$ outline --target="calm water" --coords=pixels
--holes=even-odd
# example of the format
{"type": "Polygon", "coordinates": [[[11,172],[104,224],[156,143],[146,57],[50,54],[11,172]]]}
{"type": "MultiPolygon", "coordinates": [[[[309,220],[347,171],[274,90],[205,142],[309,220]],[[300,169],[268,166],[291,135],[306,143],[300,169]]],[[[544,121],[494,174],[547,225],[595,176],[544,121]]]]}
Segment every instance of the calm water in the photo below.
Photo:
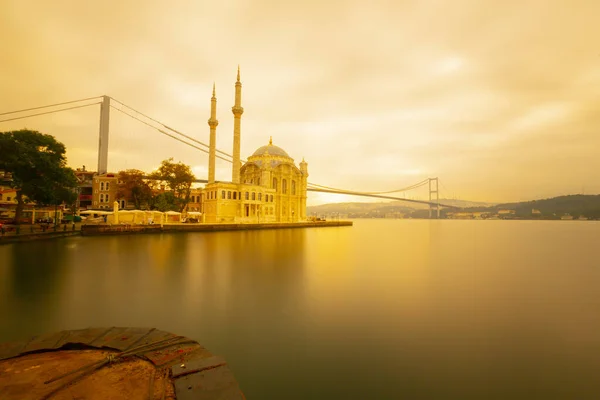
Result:
{"type": "Polygon", "coordinates": [[[572,221],[489,221],[357,220],[353,228],[341,228],[80,238],[0,246],[0,341],[20,339],[33,334],[94,326],[133,326],[156,327],[194,338],[214,353],[225,356],[249,399],[600,399],[600,223],[572,221]]]}

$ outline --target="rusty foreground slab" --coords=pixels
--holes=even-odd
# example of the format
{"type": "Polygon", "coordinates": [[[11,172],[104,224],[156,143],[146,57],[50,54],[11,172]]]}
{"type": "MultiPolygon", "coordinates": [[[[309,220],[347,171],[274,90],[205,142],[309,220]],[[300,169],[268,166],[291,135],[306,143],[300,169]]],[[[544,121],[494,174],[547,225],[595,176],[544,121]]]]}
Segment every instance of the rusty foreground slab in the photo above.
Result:
{"type": "Polygon", "coordinates": [[[245,399],[231,371],[223,358],[215,356],[194,340],[152,328],[135,328],[114,327],[110,328],[94,328],[57,332],[30,338],[21,342],[0,344],[0,400],[31,399],[91,399],[140,399],[241,400],[245,399]]]}

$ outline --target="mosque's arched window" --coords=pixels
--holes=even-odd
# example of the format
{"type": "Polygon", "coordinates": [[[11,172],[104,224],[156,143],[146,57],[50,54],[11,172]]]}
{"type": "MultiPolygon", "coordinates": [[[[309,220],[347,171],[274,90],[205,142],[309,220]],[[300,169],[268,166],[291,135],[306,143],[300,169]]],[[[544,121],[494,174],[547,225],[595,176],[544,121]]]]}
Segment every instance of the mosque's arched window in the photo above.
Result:
{"type": "Polygon", "coordinates": [[[225,192],[223,189],[222,194],[222,199],[225,199],[225,192]]]}
{"type": "Polygon", "coordinates": [[[258,200],[261,201],[262,201],[262,193],[259,193],[258,196],[258,200]]]}
{"type": "Polygon", "coordinates": [[[249,200],[249,192],[245,192],[245,200],[249,200]]]}
{"type": "Polygon", "coordinates": [[[102,203],[104,202],[104,194],[100,194],[99,200],[101,204],[102,203]]]}
{"type": "Polygon", "coordinates": [[[236,200],[237,198],[237,193],[235,190],[233,193],[233,199],[236,200]]]}
{"type": "Polygon", "coordinates": [[[273,199],[273,195],[270,196],[270,201],[273,202],[274,200],[273,199]]]}
{"type": "Polygon", "coordinates": [[[252,200],[256,200],[256,193],[254,192],[252,192],[252,200]]]}
{"type": "Polygon", "coordinates": [[[296,183],[293,179],[291,182],[291,189],[292,195],[296,195],[296,183]]]}
{"type": "Polygon", "coordinates": [[[109,200],[109,194],[106,194],[105,198],[105,202],[107,202],[108,204],[109,200]]]}
{"type": "Polygon", "coordinates": [[[231,199],[231,191],[228,191],[227,194],[227,199],[231,199]]]}
{"type": "Polygon", "coordinates": [[[261,184],[260,179],[260,177],[258,177],[257,180],[257,185],[260,185],[261,184]]]}
{"type": "Polygon", "coordinates": [[[282,193],[285,194],[287,193],[287,181],[286,179],[282,179],[282,193]]]}
{"type": "Polygon", "coordinates": [[[109,188],[109,182],[106,182],[105,187],[105,188],[108,192],[109,188]]]}
{"type": "Polygon", "coordinates": [[[100,189],[102,192],[104,189],[104,182],[101,182],[100,189]]]}
{"type": "Polygon", "coordinates": [[[273,190],[274,188],[277,192],[277,178],[273,178],[273,190]]]}

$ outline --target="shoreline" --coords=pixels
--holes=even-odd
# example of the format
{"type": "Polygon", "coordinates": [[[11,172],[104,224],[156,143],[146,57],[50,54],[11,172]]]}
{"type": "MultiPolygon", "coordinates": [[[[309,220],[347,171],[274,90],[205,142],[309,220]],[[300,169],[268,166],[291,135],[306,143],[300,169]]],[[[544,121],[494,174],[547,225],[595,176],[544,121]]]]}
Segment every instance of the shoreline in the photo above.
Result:
{"type": "Polygon", "coordinates": [[[210,232],[233,231],[277,229],[288,229],[353,226],[353,221],[321,221],[319,222],[268,223],[244,224],[229,223],[209,224],[185,224],[143,225],[85,225],[81,226],[81,230],[71,231],[63,231],[25,234],[0,236],[0,245],[7,244],[45,240],[76,236],[110,236],[140,234],[192,232],[210,232]]]}
{"type": "Polygon", "coordinates": [[[81,227],[82,236],[116,235],[127,234],[169,233],[178,232],[208,232],[231,231],[274,229],[289,229],[306,228],[352,226],[353,221],[321,221],[319,222],[303,222],[281,223],[227,223],[205,224],[187,224],[183,223],[179,224],[149,225],[85,225],[81,227]]]}

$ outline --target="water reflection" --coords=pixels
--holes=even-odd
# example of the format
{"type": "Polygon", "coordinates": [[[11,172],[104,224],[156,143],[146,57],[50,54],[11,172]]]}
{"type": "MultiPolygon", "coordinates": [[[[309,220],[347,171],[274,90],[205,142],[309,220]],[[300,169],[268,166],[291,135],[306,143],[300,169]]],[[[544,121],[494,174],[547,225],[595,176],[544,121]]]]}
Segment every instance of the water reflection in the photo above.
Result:
{"type": "Polygon", "coordinates": [[[39,242],[34,252],[27,243],[22,243],[5,246],[5,253],[2,258],[8,260],[7,264],[2,265],[3,274],[6,278],[4,285],[5,296],[2,300],[2,311],[3,318],[0,318],[0,331],[7,332],[7,336],[13,337],[9,323],[16,317],[23,316],[19,329],[30,330],[41,324],[53,325],[61,318],[58,305],[61,301],[66,282],[67,266],[73,262],[70,252],[60,243],[53,241],[39,242]],[[44,304],[44,312],[40,314],[40,304],[44,304]]]}
{"type": "Polygon", "coordinates": [[[600,363],[594,352],[600,347],[600,302],[598,257],[594,249],[600,224],[589,222],[358,220],[353,228],[339,228],[83,238],[0,247],[0,310],[7,318],[0,319],[0,341],[58,329],[113,325],[158,327],[193,337],[228,360],[249,399],[414,398],[422,399],[591,398],[588,394],[600,392],[595,375],[600,363]]]}

